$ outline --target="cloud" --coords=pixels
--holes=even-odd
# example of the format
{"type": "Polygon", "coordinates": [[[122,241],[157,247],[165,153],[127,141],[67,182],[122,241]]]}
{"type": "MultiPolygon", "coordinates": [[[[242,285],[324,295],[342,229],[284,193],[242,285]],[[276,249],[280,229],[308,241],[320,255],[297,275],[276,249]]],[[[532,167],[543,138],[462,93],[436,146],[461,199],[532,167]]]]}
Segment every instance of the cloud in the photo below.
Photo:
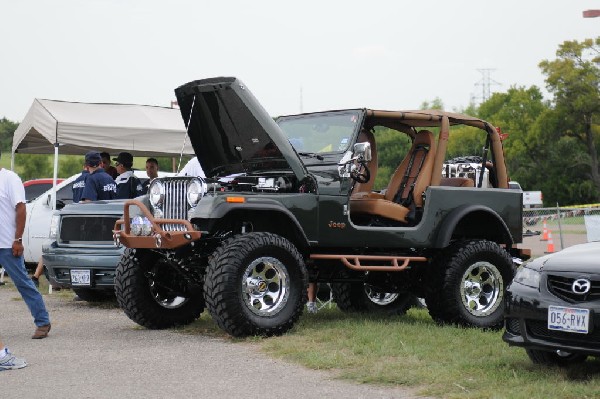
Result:
{"type": "Polygon", "coordinates": [[[384,45],[370,45],[366,46],[356,47],[352,49],[352,53],[355,57],[360,58],[382,58],[386,57],[391,56],[392,52],[384,45]]]}

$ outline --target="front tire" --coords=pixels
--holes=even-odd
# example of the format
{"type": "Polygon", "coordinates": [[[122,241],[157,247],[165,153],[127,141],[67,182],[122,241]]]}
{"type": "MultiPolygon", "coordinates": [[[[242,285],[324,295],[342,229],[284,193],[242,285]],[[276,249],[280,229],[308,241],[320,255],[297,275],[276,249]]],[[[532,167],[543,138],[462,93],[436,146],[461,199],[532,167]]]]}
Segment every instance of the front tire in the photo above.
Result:
{"type": "Polygon", "coordinates": [[[161,329],[168,328],[178,325],[187,325],[197,319],[204,310],[204,303],[201,288],[183,295],[182,292],[188,291],[182,278],[167,264],[148,251],[130,249],[126,249],[120,260],[116,270],[115,283],[115,291],[118,303],[128,317],[135,322],[150,329],[161,329]]]}
{"type": "Polygon", "coordinates": [[[435,275],[432,279],[432,286],[426,298],[427,307],[432,318],[440,323],[451,323],[465,326],[492,329],[500,329],[503,325],[503,303],[507,286],[514,276],[514,268],[510,255],[502,248],[497,243],[485,240],[473,240],[469,241],[460,241],[452,245],[435,260],[435,275]]]}
{"type": "Polygon", "coordinates": [[[215,251],[209,263],[204,288],[205,301],[209,312],[219,327],[234,336],[261,335],[265,336],[280,335],[291,329],[300,316],[307,298],[308,276],[302,256],[291,242],[280,236],[270,233],[254,232],[234,237],[226,241],[215,251]]]}
{"type": "Polygon", "coordinates": [[[530,349],[526,349],[527,354],[533,363],[551,366],[558,366],[563,367],[584,362],[588,356],[583,354],[560,351],[547,351],[530,349]]]}

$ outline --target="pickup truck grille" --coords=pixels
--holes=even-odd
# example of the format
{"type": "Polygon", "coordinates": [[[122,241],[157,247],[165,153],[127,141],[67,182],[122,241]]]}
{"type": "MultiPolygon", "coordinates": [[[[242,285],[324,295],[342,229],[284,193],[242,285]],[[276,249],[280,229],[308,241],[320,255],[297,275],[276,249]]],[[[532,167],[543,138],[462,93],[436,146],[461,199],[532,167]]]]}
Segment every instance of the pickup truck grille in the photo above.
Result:
{"type": "Polygon", "coordinates": [[[64,244],[76,243],[99,244],[107,244],[114,245],[112,233],[115,223],[119,216],[105,215],[84,215],[79,215],[65,216],[61,218],[59,241],[64,244]]]}
{"type": "MultiPolygon", "coordinates": [[[[187,177],[180,178],[171,178],[163,180],[165,191],[163,210],[163,217],[167,219],[182,219],[187,220],[189,206],[187,202],[187,184],[191,179],[187,177]]],[[[163,224],[163,230],[168,231],[181,231],[185,230],[184,226],[172,224],[163,224]]]]}

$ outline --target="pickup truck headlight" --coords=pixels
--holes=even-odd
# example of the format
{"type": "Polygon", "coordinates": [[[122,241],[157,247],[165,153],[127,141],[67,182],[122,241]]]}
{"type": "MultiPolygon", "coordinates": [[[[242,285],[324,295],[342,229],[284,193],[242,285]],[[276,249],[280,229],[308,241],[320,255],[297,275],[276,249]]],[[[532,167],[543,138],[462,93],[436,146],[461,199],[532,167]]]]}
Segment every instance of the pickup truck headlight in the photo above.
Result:
{"type": "Polygon", "coordinates": [[[189,182],[187,190],[187,200],[190,207],[195,207],[203,196],[207,193],[207,186],[203,179],[199,178],[194,178],[189,182]]]}
{"type": "Polygon", "coordinates": [[[57,235],[59,223],[60,221],[60,217],[58,214],[54,214],[51,219],[50,227],[49,232],[49,238],[53,240],[57,240],[57,235]]]}
{"type": "Polygon", "coordinates": [[[164,185],[160,180],[156,180],[151,183],[148,191],[149,195],[149,200],[152,207],[160,209],[164,202],[165,190],[164,185]]]}

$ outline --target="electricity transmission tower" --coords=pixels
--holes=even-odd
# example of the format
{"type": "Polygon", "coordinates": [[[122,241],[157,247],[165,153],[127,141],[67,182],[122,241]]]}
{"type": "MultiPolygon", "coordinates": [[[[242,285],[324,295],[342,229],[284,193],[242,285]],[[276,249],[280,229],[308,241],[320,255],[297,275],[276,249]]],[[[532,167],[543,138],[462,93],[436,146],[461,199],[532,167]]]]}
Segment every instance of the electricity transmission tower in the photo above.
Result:
{"type": "Polygon", "coordinates": [[[474,102],[480,104],[488,100],[491,94],[491,85],[500,85],[502,84],[490,78],[490,73],[496,69],[477,69],[482,75],[482,79],[475,83],[475,86],[481,88],[481,96],[473,95],[472,100],[474,102]]]}

